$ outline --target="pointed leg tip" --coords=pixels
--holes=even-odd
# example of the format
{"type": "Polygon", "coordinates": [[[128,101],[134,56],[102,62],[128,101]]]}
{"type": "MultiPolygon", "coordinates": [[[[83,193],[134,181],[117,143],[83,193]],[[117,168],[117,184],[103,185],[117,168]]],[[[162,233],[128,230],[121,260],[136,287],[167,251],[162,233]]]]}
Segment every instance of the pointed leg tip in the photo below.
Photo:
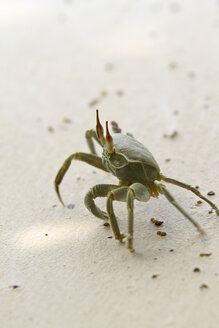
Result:
{"type": "Polygon", "coordinates": [[[63,207],[65,207],[65,205],[61,198],[58,196],[58,198],[63,207]]]}
{"type": "Polygon", "coordinates": [[[200,232],[200,235],[204,237],[207,236],[207,235],[204,229],[203,229],[199,226],[197,227],[199,234],[200,232]]]}
{"type": "Polygon", "coordinates": [[[133,236],[129,234],[128,234],[126,242],[127,242],[127,246],[128,250],[132,253],[134,253],[133,242],[133,236]]]}
{"type": "Polygon", "coordinates": [[[54,183],[55,191],[59,200],[63,207],[65,207],[65,205],[61,197],[59,189],[59,184],[55,181],[54,183]]]}
{"type": "Polygon", "coordinates": [[[58,195],[58,198],[63,207],[66,207],[60,195],[58,195]]]}
{"type": "Polygon", "coordinates": [[[204,231],[203,230],[200,234],[200,236],[202,240],[202,241],[206,241],[208,238],[208,236],[206,232],[204,231]]]}

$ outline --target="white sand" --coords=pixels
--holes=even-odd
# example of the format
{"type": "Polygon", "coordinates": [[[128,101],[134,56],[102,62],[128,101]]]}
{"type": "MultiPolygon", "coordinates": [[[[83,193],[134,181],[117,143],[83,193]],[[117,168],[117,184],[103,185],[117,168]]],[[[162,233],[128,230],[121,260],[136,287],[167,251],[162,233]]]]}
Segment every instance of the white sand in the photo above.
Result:
{"type": "MultiPolygon", "coordinates": [[[[65,158],[75,151],[88,151],[84,135],[86,129],[95,127],[95,108],[99,108],[102,121],[117,120],[124,132],[129,131],[150,149],[165,174],[200,187],[204,195],[212,189],[216,195],[208,198],[219,205],[219,91],[219,5],[218,1],[84,1],[14,1],[0,1],[0,135],[1,151],[0,172],[1,218],[0,235],[1,241],[0,264],[0,327],[50,327],[145,327],[149,328],[158,327],[218,327],[219,315],[219,218],[215,213],[209,214],[210,207],[204,203],[196,207],[197,197],[191,193],[173,186],[169,188],[183,206],[206,231],[207,237],[202,238],[191,224],[162,197],[146,204],[135,202],[135,254],[130,254],[123,245],[110,238],[112,232],[88,212],[83,203],[83,198],[90,186],[100,183],[116,183],[116,178],[85,164],[74,162],[60,187],[64,202],[76,204],[73,210],[60,206],[53,188],[54,177],[65,158]],[[157,228],[150,221],[151,216],[164,221],[163,227],[157,228]],[[170,135],[175,129],[179,133],[175,138],[164,138],[164,134],[170,135]],[[157,236],[157,230],[166,231],[167,237],[157,236]],[[200,253],[213,253],[208,257],[200,257],[200,253]],[[71,123],[64,123],[62,118],[71,118],[71,123]],[[195,267],[200,268],[200,272],[192,272],[195,267]],[[208,288],[200,289],[201,284],[206,284],[208,288]],[[99,102],[90,107],[95,98],[99,102]],[[103,89],[108,93],[101,97],[103,89]],[[125,93],[118,96],[118,90],[125,93]],[[20,286],[13,290],[12,285],[20,286]],[[152,280],[154,274],[159,276],[152,280]]],[[[125,203],[114,203],[122,232],[127,231],[127,216],[125,203]]],[[[104,209],[106,200],[98,199],[97,203],[104,209]]]]}

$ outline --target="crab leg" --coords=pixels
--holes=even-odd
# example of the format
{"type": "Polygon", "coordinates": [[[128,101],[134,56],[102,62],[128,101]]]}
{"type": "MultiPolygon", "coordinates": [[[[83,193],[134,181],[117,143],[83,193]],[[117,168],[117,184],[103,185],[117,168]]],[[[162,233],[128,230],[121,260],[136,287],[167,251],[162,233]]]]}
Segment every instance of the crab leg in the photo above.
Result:
{"type": "Polygon", "coordinates": [[[134,252],[133,245],[134,220],[134,216],[133,212],[134,208],[134,199],[141,201],[146,202],[150,199],[150,194],[149,189],[145,186],[139,183],[135,183],[128,187],[126,186],[115,189],[109,192],[107,196],[107,212],[109,216],[111,227],[115,236],[115,238],[121,241],[126,237],[121,234],[118,225],[117,220],[114,213],[112,203],[115,200],[120,201],[124,201],[127,203],[128,217],[128,229],[127,244],[127,248],[131,251],[129,252],[134,252]]]}
{"type": "Polygon", "coordinates": [[[130,188],[128,191],[127,196],[127,200],[128,218],[128,231],[127,244],[127,248],[132,252],[134,251],[133,246],[133,240],[134,222],[134,212],[133,214],[134,206],[134,201],[135,195],[134,190],[130,188]]]}
{"type": "Polygon", "coordinates": [[[94,144],[93,139],[102,147],[100,140],[97,137],[96,131],[93,129],[90,130],[87,130],[85,134],[85,135],[89,149],[91,153],[92,154],[96,154],[96,152],[94,144]]]}
{"type": "Polygon", "coordinates": [[[95,205],[94,200],[97,197],[106,197],[109,192],[114,189],[119,187],[117,185],[103,184],[99,184],[90,189],[86,195],[84,201],[84,203],[88,210],[94,215],[99,218],[103,220],[107,220],[108,218],[107,214],[101,210],[95,205]]]}
{"type": "Polygon", "coordinates": [[[188,184],[183,183],[174,179],[165,177],[166,176],[161,175],[161,179],[169,183],[176,185],[185,189],[189,190],[195,194],[200,198],[204,200],[206,202],[215,210],[217,215],[219,215],[219,210],[215,204],[210,201],[210,200],[205,197],[195,188],[188,184]]]}
{"type": "Polygon", "coordinates": [[[97,168],[101,169],[107,172],[108,172],[106,168],[104,167],[102,163],[102,159],[96,155],[85,153],[79,152],[71,155],[66,159],[57,174],[54,182],[55,190],[59,199],[63,206],[65,206],[62,200],[59,189],[59,186],[71,163],[71,162],[73,159],[82,161],[97,168]]]}
{"type": "Polygon", "coordinates": [[[129,187],[120,187],[110,192],[109,192],[107,196],[107,201],[106,205],[107,211],[110,221],[111,228],[114,234],[116,240],[118,240],[122,241],[122,240],[124,237],[125,236],[121,234],[113,208],[113,204],[112,204],[114,200],[125,201],[126,201],[126,196],[128,188],[129,187]]]}
{"type": "Polygon", "coordinates": [[[149,188],[140,183],[134,183],[129,187],[127,195],[127,199],[128,219],[128,231],[127,244],[127,248],[131,251],[129,252],[134,252],[133,245],[133,229],[134,221],[133,223],[134,217],[133,213],[134,207],[134,199],[136,199],[143,202],[147,202],[150,198],[150,193],[149,188]]]}
{"type": "Polygon", "coordinates": [[[174,198],[166,188],[165,186],[158,183],[156,183],[156,184],[160,190],[160,191],[167,199],[170,203],[174,206],[196,227],[199,232],[203,234],[204,232],[202,228],[200,226],[185,210],[178,204],[174,198]]]}

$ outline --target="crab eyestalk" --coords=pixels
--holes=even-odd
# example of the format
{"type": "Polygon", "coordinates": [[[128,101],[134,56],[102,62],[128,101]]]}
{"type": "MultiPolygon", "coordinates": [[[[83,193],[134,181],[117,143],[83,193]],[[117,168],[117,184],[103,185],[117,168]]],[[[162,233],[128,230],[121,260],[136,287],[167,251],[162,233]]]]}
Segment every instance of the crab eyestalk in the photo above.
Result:
{"type": "Polygon", "coordinates": [[[96,110],[96,130],[97,136],[100,141],[103,147],[105,144],[104,131],[103,127],[100,122],[99,117],[98,110],[96,110]]]}
{"type": "Polygon", "coordinates": [[[108,127],[108,121],[106,121],[106,146],[109,153],[113,153],[114,151],[113,143],[113,139],[109,132],[108,127]]]}

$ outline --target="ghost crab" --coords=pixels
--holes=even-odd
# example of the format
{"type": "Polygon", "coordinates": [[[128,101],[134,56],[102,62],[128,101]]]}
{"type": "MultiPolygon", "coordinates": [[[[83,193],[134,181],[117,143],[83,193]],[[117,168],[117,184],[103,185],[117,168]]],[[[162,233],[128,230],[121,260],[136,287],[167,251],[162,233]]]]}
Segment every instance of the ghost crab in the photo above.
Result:
{"type": "Polygon", "coordinates": [[[147,202],[152,197],[158,197],[160,193],[166,197],[168,201],[178,209],[197,229],[200,233],[204,233],[202,229],[196,221],[180,206],[169,192],[164,184],[160,183],[161,180],[189,190],[208,203],[216,212],[219,216],[219,210],[216,205],[205,197],[195,188],[189,185],[165,176],[161,174],[159,166],[153,156],[144,145],[139,142],[130,134],[122,134],[116,123],[112,123],[113,133],[111,136],[108,127],[108,122],[106,122],[106,137],[104,137],[104,130],[100,122],[97,109],[96,114],[96,131],[93,129],[86,131],[86,138],[91,153],[86,153],[78,152],[71,155],[66,159],[58,172],[54,182],[55,190],[60,201],[64,206],[59,190],[59,186],[73,159],[82,161],[87,163],[106,172],[110,172],[119,179],[119,185],[105,184],[96,185],[89,190],[85,197],[84,202],[89,211],[95,216],[103,220],[109,220],[115,239],[121,241],[126,240],[127,248],[134,253],[133,244],[133,234],[134,216],[133,212],[135,199],[142,202],[147,202]],[[113,208],[113,200],[122,201],[127,203],[128,217],[128,232],[127,236],[121,234],[113,208]],[[94,201],[95,197],[107,197],[106,205],[107,213],[101,210],[96,205],[94,201]],[[93,139],[103,148],[102,158],[96,155],[93,139]]]}

